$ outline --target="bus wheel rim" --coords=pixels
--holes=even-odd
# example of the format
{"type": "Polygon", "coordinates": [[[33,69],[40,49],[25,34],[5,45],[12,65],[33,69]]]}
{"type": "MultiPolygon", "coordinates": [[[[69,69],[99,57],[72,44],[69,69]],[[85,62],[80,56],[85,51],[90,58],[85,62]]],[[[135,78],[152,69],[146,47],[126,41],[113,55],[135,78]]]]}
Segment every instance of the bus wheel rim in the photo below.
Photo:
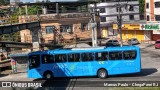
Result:
{"type": "Polygon", "coordinates": [[[100,75],[101,77],[105,77],[106,73],[105,75],[105,72],[101,72],[100,75]]]}
{"type": "Polygon", "coordinates": [[[48,74],[47,73],[46,78],[50,79],[52,77],[50,76],[52,75],[48,74]]]}

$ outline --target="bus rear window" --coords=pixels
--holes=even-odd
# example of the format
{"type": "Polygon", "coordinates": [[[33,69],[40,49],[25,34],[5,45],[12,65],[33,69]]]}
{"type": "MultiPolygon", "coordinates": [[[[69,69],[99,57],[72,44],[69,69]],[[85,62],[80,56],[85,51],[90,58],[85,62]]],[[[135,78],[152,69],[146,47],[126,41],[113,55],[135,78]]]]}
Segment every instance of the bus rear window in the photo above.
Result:
{"type": "Polygon", "coordinates": [[[54,63],[54,60],[53,55],[49,55],[45,54],[43,55],[42,56],[42,63],[45,64],[50,63],[54,63]]]}
{"type": "Polygon", "coordinates": [[[40,55],[32,55],[30,56],[29,57],[29,69],[36,68],[38,68],[40,65],[40,55]]]}
{"type": "Polygon", "coordinates": [[[93,61],[94,59],[94,53],[82,53],[81,56],[82,61],[93,61]]]}
{"type": "Polygon", "coordinates": [[[67,60],[66,55],[67,54],[59,54],[55,55],[55,61],[56,63],[65,62],[67,61],[66,58],[67,60]]]}
{"type": "Polygon", "coordinates": [[[96,59],[97,61],[101,61],[108,60],[108,52],[97,52],[96,55],[96,59]]]}
{"type": "Polygon", "coordinates": [[[109,52],[109,59],[112,60],[122,60],[122,52],[120,51],[116,51],[118,52],[109,52]]]}
{"type": "Polygon", "coordinates": [[[123,54],[124,60],[132,60],[136,59],[136,51],[132,50],[133,51],[124,51],[123,54]]]}

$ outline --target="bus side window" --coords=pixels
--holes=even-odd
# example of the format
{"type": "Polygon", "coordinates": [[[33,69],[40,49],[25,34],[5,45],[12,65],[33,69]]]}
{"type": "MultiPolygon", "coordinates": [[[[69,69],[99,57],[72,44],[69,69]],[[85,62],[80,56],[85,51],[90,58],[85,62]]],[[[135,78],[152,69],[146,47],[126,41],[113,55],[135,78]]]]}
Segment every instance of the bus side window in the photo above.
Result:
{"type": "Polygon", "coordinates": [[[118,52],[109,52],[109,59],[112,60],[122,60],[122,52],[120,51],[116,51],[118,52]]]}
{"type": "Polygon", "coordinates": [[[68,54],[68,62],[74,62],[74,54],[68,54]]]}
{"type": "Polygon", "coordinates": [[[76,54],[75,55],[75,60],[73,61],[77,62],[80,62],[80,54],[78,53],[76,54]]]}
{"type": "Polygon", "coordinates": [[[55,55],[55,62],[57,63],[64,62],[68,61],[66,59],[66,54],[59,54],[55,55]]]}
{"type": "Polygon", "coordinates": [[[108,60],[109,59],[108,56],[108,52],[103,52],[102,55],[103,56],[103,60],[108,60]]]}
{"type": "Polygon", "coordinates": [[[53,55],[49,55],[45,54],[43,55],[42,56],[42,63],[45,64],[50,63],[54,63],[54,60],[53,55]]]}
{"type": "Polygon", "coordinates": [[[81,56],[82,61],[93,61],[94,59],[94,53],[82,53],[81,56]]]}
{"type": "Polygon", "coordinates": [[[66,54],[62,54],[62,60],[63,62],[67,62],[67,59],[66,54]]]}
{"type": "Polygon", "coordinates": [[[133,51],[124,51],[123,54],[124,60],[132,60],[136,59],[136,55],[137,55],[135,50],[131,50],[133,51]]]}
{"type": "Polygon", "coordinates": [[[96,59],[97,61],[101,61],[108,60],[108,52],[97,52],[96,55],[96,59]]]}
{"type": "Polygon", "coordinates": [[[88,57],[89,59],[87,60],[92,61],[94,60],[94,53],[88,53],[88,57]]]}
{"type": "Polygon", "coordinates": [[[82,53],[81,56],[82,61],[88,61],[86,53],[82,53]]]}
{"type": "Polygon", "coordinates": [[[80,60],[80,54],[79,53],[75,53],[73,54],[68,54],[68,62],[79,62],[80,60]]]}

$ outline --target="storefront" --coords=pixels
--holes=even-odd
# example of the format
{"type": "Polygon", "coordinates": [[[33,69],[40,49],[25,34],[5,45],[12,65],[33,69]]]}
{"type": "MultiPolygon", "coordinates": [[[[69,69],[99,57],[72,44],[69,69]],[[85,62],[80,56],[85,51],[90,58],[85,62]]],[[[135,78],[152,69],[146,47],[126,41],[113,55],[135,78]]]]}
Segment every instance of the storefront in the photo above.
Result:
{"type": "MultiPolygon", "coordinates": [[[[141,29],[141,25],[139,24],[123,24],[122,27],[122,39],[125,40],[132,38],[136,38],[140,41],[147,40],[151,40],[152,39],[151,34],[152,36],[152,30],[145,30],[141,29]]],[[[119,29],[117,27],[117,24],[113,24],[113,29],[115,30],[119,29]]]]}
{"type": "Polygon", "coordinates": [[[108,32],[107,27],[103,27],[102,29],[101,27],[102,32],[102,36],[103,38],[107,38],[108,36],[108,32]]]}
{"type": "Polygon", "coordinates": [[[154,41],[158,39],[160,39],[160,24],[152,23],[148,24],[140,24],[140,29],[145,31],[145,39],[149,39],[151,37],[151,40],[155,40],[154,41]],[[148,32],[152,31],[151,36],[150,33],[148,32]]]}
{"type": "Polygon", "coordinates": [[[101,37],[106,38],[110,37],[111,36],[116,36],[118,34],[118,30],[113,30],[113,25],[112,25],[108,24],[110,25],[107,25],[103,26],[105,25],[101,26],[101,37]]]}

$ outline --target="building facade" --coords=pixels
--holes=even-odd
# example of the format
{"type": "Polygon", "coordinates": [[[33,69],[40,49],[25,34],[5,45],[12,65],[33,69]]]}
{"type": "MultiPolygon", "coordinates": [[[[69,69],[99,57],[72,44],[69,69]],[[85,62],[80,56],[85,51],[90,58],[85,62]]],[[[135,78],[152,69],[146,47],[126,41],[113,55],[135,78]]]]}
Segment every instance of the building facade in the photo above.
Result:
{"type": "MultiPolygon", "coordinates": [[[[91,21],[91,15],[89,11],[83,11],[82,9],[86,8],[86,10],[88,10],[87,7],[88,7],[88,3],[87,2],[85,7],[83,4],[85,3],[77,3],[73,3],[72,7],[69,8],[65,8],[65,10],[62,10],[62,6],[65,7],[61,4],[66,4],[64,3],[60,3],[60,5],[55,7],[55,3],[52,3],[51,6],[48,2],[48,4],[45,4],[45,8],[47,9],[41,8],[45,10],[41,12],[46,12],[39,15],[39,16],[41,28],[36,28],[29,30],[23,30],[20,32],[21,36],[21,42],[31,42],[50,43],[54,43],[54,42],[58,43],[62,42],[63,43],[68,43],[66,42],[73,43],[70,41],[78,40],[87,40],[92,38],[92,29],[90,24],[89,24],[91,21]],[[50,6],[54,7],[58,11],[50,13],[51,8],[50,6]],[[82,4],[83,6],[84,7],[74,8],[79,5],[79,6],[82,4]],[[58,9],[56,8],[59,7],[58,9]],[[68,9],[68,12],[67,10],[68,9]]],[[[99,33],[100,32],[97,25],[97,32],[98,32],[97,38],[100,38],[101,36],[99,33]]],[[[99,16],[96,16],[96,22],[100,22],[99,20],[99,16]]],[[[35,17],[33,16],[32,16],[28,18],[35,17]]],[[[22,22],[26,22],[24,21],[19,21],[22,22]]],[[[54,11],[53,9],[52,11],[54,11]]],[[[68,3],[67,4],[68,6],[68,3]]]]}
{"type": "MultiPolygon", "coordinates": [[[[145,0],[145,12],[146,16],[147,24],[152,24],[150,25],[158,26],[156,25],[160,26],[160,11],[159,13],[160,9],[160,0],[145,0]]],[[[152,40],[155,40],[160,39],[160,28],[159,26],[159,30],[155,29],[152,29],[153,33],[152,34],[152,40]]]]}
{"type": "MultiPolygon", "coordinates": [[[[101,20],[100,24],[101,24],[102,37],[108,37],[113,35],[119,37],[119,33],[118,30],[114,30],[113,24],[117,24],[118,22],[118,15],[119,11],[117,6],[118,2],[105,2],[97,4],[97,8],[99,8],[100,16],[100,20],[101,20]]],[[[119,3],[124,6],[120,9],[120,13],[122,16],[122,23],[125,24],[126,28],[131,27],[133,26],[129,24],[140,24],[142,20],[143,22],[145,18],[143,14],[141,15],[139,12],[139,3],[140,2],[132,0],[134,1],[123,1],[119,3]],[[128,4],[127,5],[127,6],[124,5],[128,4]]],[[[151,39],[151,36],[146,38],[145,35],[146,34],[145,31],[134,29],[130,30],[132,29],[123,29],[122,27],[122,35],[123,39],[136,38],[138,38],[141,42],[141,40],[150,39],[151,39]]],[[[151,33],[150,31],[149,33],[151,33]]]]}

